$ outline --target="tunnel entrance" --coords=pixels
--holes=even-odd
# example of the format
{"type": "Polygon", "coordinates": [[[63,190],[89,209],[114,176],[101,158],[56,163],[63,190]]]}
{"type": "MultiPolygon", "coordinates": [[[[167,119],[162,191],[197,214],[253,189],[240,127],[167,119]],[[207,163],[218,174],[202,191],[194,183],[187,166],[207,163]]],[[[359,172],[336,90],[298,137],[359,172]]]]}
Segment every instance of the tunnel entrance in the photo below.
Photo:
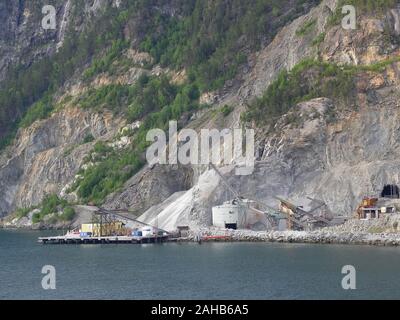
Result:
{"type": "Polygon", "coordinates": [[[384,198],[400,198],[400,194],[399,187],[396,185],[385,185],[381,193],[381,197],[384,198]]]}
{"type": "Polygon", "coordinates": [[[225,224],[225,228],[228,229],[236,230],[237,228],[237,224],[235,223],[231,223],[229,224],[225,224]]]}

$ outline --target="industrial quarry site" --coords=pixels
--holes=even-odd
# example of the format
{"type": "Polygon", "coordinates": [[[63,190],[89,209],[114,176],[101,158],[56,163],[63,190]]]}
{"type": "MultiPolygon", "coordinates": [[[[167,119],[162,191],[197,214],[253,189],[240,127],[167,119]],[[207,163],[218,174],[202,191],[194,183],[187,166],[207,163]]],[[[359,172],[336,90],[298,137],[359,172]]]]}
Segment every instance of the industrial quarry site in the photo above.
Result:
{"type": "Polygon", "coordinates": [[[51,23],[51,10],[41,12],[46,1],[4,1],[0,2],[0,17],[5,23],[0,31],[0,227],[54,231],[59,236],[39,238],[44,243],[80,243],[182,241],[261,241],[400,245],[400,2],[396,0],[260,0],[248,1],[228,0],[122,1],[116,0],[52,1],[56,28],[40,24],[46,13],[51,23]],[[158,128],[166,132],[174,119],[179,130],[190,129],[199,134],[204,129],[254,130],[254,167],[249,175],[237,175],[237,161],[205,164],[148,164],[145,153],[151,143],[145,139],[149,130],[158,128]]]}

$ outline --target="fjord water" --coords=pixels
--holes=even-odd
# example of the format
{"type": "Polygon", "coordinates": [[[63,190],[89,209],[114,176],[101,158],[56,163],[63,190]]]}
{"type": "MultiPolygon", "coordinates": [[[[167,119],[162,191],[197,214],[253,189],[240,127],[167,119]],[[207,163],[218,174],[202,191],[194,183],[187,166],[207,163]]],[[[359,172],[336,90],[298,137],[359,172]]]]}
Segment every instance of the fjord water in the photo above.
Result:
{"type": "Polygon", "coordinates": [[[0,231],[0,299],[359,299],[400,299],[400,248],[356,246],[250,243],[166,244],[146,245],[43,245],[37,243],[37,237],[49,233],[26,231],[0,231]],[[344,265],[353,265],[357,271],[357,289],[349,291],[342,290],[341,283],[343,276],[340,271],[344,265]],[[53,265],[56,269],[56,290],[43,290],[41,284],[42,277],[41,270],[44,265],[53,265]]]}

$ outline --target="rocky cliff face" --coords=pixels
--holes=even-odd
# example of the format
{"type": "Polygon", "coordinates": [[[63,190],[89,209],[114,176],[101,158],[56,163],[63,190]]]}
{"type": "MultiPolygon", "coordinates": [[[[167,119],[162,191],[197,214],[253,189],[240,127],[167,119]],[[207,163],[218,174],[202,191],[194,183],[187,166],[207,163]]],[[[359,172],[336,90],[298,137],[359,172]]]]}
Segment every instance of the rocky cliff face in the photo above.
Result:
{"type": "Polygon", "coordinates": [[[85,1],[82,6],[79,1],[69,0],[56,0],[51,2],[42,0],[29,1],[23,0],[5,0],[0,3],[0,19],[2,22],[2,27],[0,31],[0,81],[5,79],[9,67],[14,67],[18,65],[27,66],[36,61],[53,54],[62,44],[68,32],[69,27],[72,26],[74,30],[78,31],[83,29],[86,23],[92,19],[92,15],[109,3],[113,5],[117,5],[118,1],[106,0],[97,0],[85,1]],[[50,4],[56,8],[56,24],[57,28],[54,30],[44,30],[42,27],[42,20],[44,16],[41,9],[45,6],[50,4]]]}
{"type": "MultiPolygon", "coordinates": [[[[382,72],[367,72],[357,79],[357,94],[359,105],[358,110],[342,110],[330,100],[322,97],[300,104],[276,123],[272,133],[264,128],[256,128],[260,154],[253,176],[235,176],[231,168],[227,168],[226,176],[234,188],[244,197],[260,200],[277,207],[275,196],[287,197],[301,204],[308,197],[323,200],[334,215],[351,215],[364,195],[379,195],[385,184],[400,184],[398,144],[400,138],[398,122],[399,112],[399,96],[400,62],[393,62],[382,72]],[[332,124],[328,117],[333,109],[337,118],[332,124]],[[287,117],[298,119],[297,124],[287,124],[287,117]]],[[[235,90],[225,89],[224,94],[217,96],[221,103],[232,103],[239,106],[224,124],[218,126],[237,127],[242,106],[261,94],[282,68],[291,69],[295,64],[308,57],[320,56],[323,60],[340,64],[367,65],[399,57],[398,29],[396,23],[400,10],[394,8],[381,17],[362,16],[358,30],[349,32],[339,26],[330,27],[329,18],[335,7],[336,1],[324,1],[320,6],[314,9],[308,15],[298,19],[283,29],[271,44],[255,55],[250,70],[239,78],[235,90]],[[297,37],[296,32],[305,22],[315,20],[315,29],[304,37],[297,37]],[[313,39],[322,33],[326,34],[323,43],[319,46],[313,45],[313,39]]],[[[209,225],[211,221],[211,207],[233,197],[219,181],[211,186],[205,182],[207,192],[202,194],[203,185],[200,180],[213,173],[206,171],[193,188],[160,212],[162,226],[172,227],[169,217],[173,215],[175,221],[184,221],[193,225],[209,225]],[[181,204],[188,196],[192,201],[182,208],[181,204]]],[[[154,222],[154,217],[146,214],[142,217],[145,221],[154,222]]]]}
{"type": "MultiPolygon", "coordinates": [[[[274,196],[282,196],[297,200],[310,196],[325,201],[334,214],[350,215],[363,195],[379,193],[384,184],[400,184],[399,164],[400,118],[400,63],[395,58],[399,58],[399,26],[400,8],[392,8],[380,16],[363,15],[359,17],[359,29],[348,31],[329,23],[338,1],[326,0],[307,14],[287,24],[270,44],[249,55],[249,61],[234,80],[227,83],[223,89],[203,95],[202,99],[214,106],[210,111],[199,112],[187,126],[198,130],[205,128],[232,128],[240,126],[240,115],[254,98],[260,96],[283,69],[290,69],[304,59],[317,57],[326,62],[366,66],[389,59],[395,59],[380,72],[364,71],[356,80],[358,108],[342,108],[326,97],[319,97],[299,104],[276,122],[274,130],[264,127],[255,126],[259,156],[253,176],[235,176],[233,167],[220,168],[235,189],[245,197],[261,200],[275,206],[274,196]],[[234,111],[226,117],[212,113],[226,103],[235,107],[234,111]],[[313,29],[300,36],[298,30],[312,20],[313,29]],[[287,118],[298,119],[294,124],[287,118]],[[335,115],[335,121],[331,120],[332,111],[335,115]]],[[[70,106],[20,132],[13,147],[3,154],[0,161],[0,215],[5,215],[17,208],[39,203],[46,193],[66,194],[66,188],[74,179],[95,142],[83,143],[84,138],[89,132],[98,140],[111,140],[125,122],[108,114],[95,114],[70,106]]],[[[123,189],[107,197],[104,206],[113,209],[127,209],[143,214],[142,219],[150,223],[156,219],[160,227],[172,229],[181,224],[203,226],[211,224],[211,207],[233,197],[216,174],[203,166],[176,167],[156,166],[151,168],[146,167],[128,181],[123,189]]],[[[4,6],[0,13],[7,9],[16,11],[16,7],[4,6]]],[[[101,6],[101,1],[94,1],[90,7],[101,6]]],[[[53,35],[53,43],[57,42],[57,35],[53,35]]],[[[5,57],[0,63],[7,64],[5,57]]]]}
{"type": "MultiPolygon", "coordinates": [[[[303,103],[282,118],[275,126],[275,134],[259,133],[262,153],[259,171],[261,188],[259,197],[266,199],[272,194],[283,195],[293,199],[311,196],[325,201],[334,213],[347,215],[351,214],[362,197],[367,194],[380,194],[384,184],[399,184],[398,163],[398,155],[399,128],[396,121],[399,116],[399,62],[394,62],[387,67],[384,72],[366,72],[356,79],[358,106],[357,110],[341,110],[329,100],[322,98],[303,103]],[[333,123],[327,122],[327,114],[330,110],[335,110],[337,118],[333,123]],[[285,117],[291,117],[299,120],[298,124],[286,124],[285,117]]],[[[357,30],[351,32],[344,30],[339,26],[328,29],[323,12],[327,12],[325,5],[333,2],[326,2],[316,9],[317,26],[324,26],[316,32],[326,32],[326,36],[318,54],[326,61],[342,64],[369,65],[390,58],[399,57],[398,32],[395,22],[400,12],[398,8],[391,10],[381,17],[367,17],[359,18],[360,26],[357,30]]],[[[251,195],[252,188],[243,187],[243,192],[251,195]]],[[[284,52],[292,52],[289,48],[284,52]]]]}
{"type": "Polygon", "coordinates": [[[72,181],[83,163],[83,159],[93,147],[94,142],[84,143],[85,137],[90,134],[97,140],[107,140],[114,136],[121,125],[121,120],[113,118],[110,114],[97,115],[85,112],[77,108],[69,108],[53,115],[51,118],[36,123],[32,127],[20,131],[16,140],[16,144],[7,150],[8,154],[3,156],[0,162],[0,189],[3,190],[0,200],[1,215],[4,215],[11,212],[17,208],[23,208],[38,204],[46,194],[59,194],[66,190],[68,186],[72,181]]]}

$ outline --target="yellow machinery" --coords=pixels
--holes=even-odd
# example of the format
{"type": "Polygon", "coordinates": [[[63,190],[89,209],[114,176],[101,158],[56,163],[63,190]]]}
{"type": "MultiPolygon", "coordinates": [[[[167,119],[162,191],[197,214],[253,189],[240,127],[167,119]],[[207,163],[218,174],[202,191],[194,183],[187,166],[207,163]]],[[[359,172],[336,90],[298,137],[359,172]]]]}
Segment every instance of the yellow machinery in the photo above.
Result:
{"type": "Polygon", "coordinates": [[[86,233],[91,233],[93,237],[94,235],[95,237],[102,236],[108,236],[121,235],[125,233],[125,230],[124,223],[120,221],[114,221],[112,222],[105,223],[99,224],[101,223],[82,224],[81,226],[81,230],[79,231],[86,233]]]}
{"type": "Polygon", "coordinates": [[[377,204],[378,200],[378,198],[374,197],[364,197],[361,204],[359,206],[356,211],[355,216],[356,218],[361,219],[365,218],[364,213],[364,209],[374,208],[377,204]]]}

